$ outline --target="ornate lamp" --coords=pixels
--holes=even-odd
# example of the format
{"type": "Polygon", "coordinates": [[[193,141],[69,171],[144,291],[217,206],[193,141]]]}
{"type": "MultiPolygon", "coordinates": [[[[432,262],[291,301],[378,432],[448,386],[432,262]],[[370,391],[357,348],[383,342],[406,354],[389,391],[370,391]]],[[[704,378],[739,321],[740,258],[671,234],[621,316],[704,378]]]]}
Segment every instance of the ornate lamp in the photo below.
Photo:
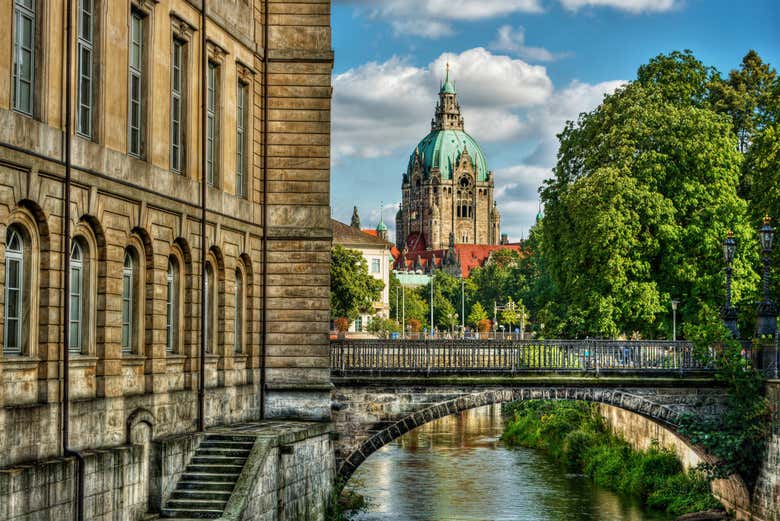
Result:
{"type": "Polygon", "coordinates": [[[736,249],[736,243],[733,232],[729,231],[723,245],[724,260],[726,267],[726,300],[725,305],[721,311],[721,317],[725,325],[731,332],[733,338],[739,338],[739,332],[737,323],[738,315],[737,310],[731,304],[732,272],[732,265],[736,249]]]}
{"type": "Polygon", "coordinates": [[[757,335],[759,338],[768,336],[775,337],[777,333],[777,317],[778,313],[776,305],[770,298],[769,291],[770,257],[773,242],[774,230],[771,224],[771,219],[767,214],[763,221],[763,225],[759,230],[759,238],[762,249],[762,260],[764,265],[763,282],[764,296],[763,301],[758,304],[757,311],[757,335]]]}

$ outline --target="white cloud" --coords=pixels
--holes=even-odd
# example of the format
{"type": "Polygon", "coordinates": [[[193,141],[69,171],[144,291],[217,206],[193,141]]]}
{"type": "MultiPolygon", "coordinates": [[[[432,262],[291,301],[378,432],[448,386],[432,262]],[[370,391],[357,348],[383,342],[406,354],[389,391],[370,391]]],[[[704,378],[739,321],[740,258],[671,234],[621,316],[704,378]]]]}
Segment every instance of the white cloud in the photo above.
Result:
{"type": "Polygon", "coordinates": [[[527,116],[528,120],[527,132],[523,137],[529,138],[537,142],[536,150],[525,160],[530,164],[550,167],[555,163],[558,147],[557,134],[563,130],[566,122],[576,120],[580,113],[591,111],[601,103],[605,94],[609,94],[627,83],[623,80],[615,80],[592,84],[583,83],[575,80],[563,89],[556,91],[544,105],[529,111],[527,116]]]}
{"type": "MultiPolygon", "coordinates": [[[[526,235],[537,214],[537,191],[543,180],[551,176],[551,168],[556,160],[558,145],[557,136],[568,120],[576,120],[580,113],[590,111],[599,105],[605,95],[626,84],[621,80],[591,84],[575,81],[559,89],[554,89],[544,67],[530,65],[521,60],[493,54],[479,47],[459,54],[443,54],[427,66],[417,67],[399,58],[393,58],[383,63],[371,62],[338,75],[334,79],[333,126],[333,158],[343,164],[351,157],[376,158],[409,154],[417,142],[429,132],[437,94],[445,64],[450,63],[464,114],[466,130],[482,143],[496,142],[507,143],[507,151],[519,144],[534,151],[527,157],[515,158],[515,166],[495,168],[495,159],[487,158],[495,172],[496,186],[495,197],[502,215],[502,227],[514,240],[526,235]]],[[[384,215],[393,239],[395,210],[387,205],[384,215]]],[[[368,218],[365,223],[375,227],[378,217],[376,209],[362,209],[368,218]]],[[[396,166],[399,174],[406,168],[405,159],[396,166]]],[[[340,212],[347,220],[352,213],[350,207],[340,212]]],[[[399,195],[394,191],[388,196],[395,197],[399,195]]]]}
{"type": "Polygon", "coordinates": [[[559,0],[563,7],[572,11],[577,11],[582,8],[587,7],[609,7],[634,13],[661,12],[670,11],[680,6],[680,0],[559,0]]]}
{"type": "Polygon", "coordinates": [[[489,47],[494,50],[508,52],[530,61],[551,62],[569,56],[569,53],[554,53],[544,48],[525,45],[525,29],[521,27],[514,28],[509,25],[504,25],[498,29],[498,34],[496,39],[489,47]]]}
{"type": "Polygon", "coordinates": [[[525,13],[539,13],[543,11],[540,0],[336,0],[336,3],[352,5],[367,13],[370,18],[390,20],[393,27],[397,34],[410,34],[430,38],[437,38],[455,33],[450,22],[489,19],[520,12],[525,13]]]}
{"type": "Polygon", "coordinates": [[[575,120],[580,113],[592,111],[600,104],[604,95],[613,92],[627,82],[616,80],[592,85],[574,81],[565,88],[554,93],[544,105],[530,110],[527,117],[526,138],[537,143],[535,151],[521,164],[497,170],[495,174],[496,184],[495,199],[502,214],[502,231],[509,234],[513,240],[526,235],[535,221],[535,217],[538,211],[538,190],[544,180],[552,177],[552,168],[555,164],[558,147],[557,135],[563,128],[567,120],[575,120]]]}
{"type": "Polygon", "coordinates": [[[468,131],[478,139],[487,142],[508,140],[524,132],[524,125],[516,109],[542,105],[552,95],[553,87],[544,67],[530,65],[521,60],[493,54],[481,47],[458,54],[444,54],[425,67],[414,67],[398,57],[382,63],[371,62],[337,75],[334,79],[333,122],[333,156],[335,161],[346,156],[370,158],[386,156],[403,149],[412,150],[417,141],[427,134],[434,111],[437,90],[447,62],[451,65],[468,131]]]}

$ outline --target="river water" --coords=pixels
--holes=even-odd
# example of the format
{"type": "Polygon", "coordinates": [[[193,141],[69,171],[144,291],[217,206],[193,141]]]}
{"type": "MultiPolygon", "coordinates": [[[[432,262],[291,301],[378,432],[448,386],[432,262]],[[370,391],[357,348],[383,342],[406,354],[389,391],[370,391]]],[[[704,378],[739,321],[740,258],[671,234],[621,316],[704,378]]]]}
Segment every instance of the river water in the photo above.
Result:
{"type": "Polygon", "coordinates": [[[628,521],[667,521],[675,518],[652,512],[643,511],[638,503],[595,486],[587,477],[568,473],[538,450],[505,446],[499,441],[504,425],[499,406],[488,406],[438,420],[415,430],[373,454],[360,466],[348,484],[348,488],[364,496],[368,503],[368,509],[352,518],[358,521],[628,521]]]}

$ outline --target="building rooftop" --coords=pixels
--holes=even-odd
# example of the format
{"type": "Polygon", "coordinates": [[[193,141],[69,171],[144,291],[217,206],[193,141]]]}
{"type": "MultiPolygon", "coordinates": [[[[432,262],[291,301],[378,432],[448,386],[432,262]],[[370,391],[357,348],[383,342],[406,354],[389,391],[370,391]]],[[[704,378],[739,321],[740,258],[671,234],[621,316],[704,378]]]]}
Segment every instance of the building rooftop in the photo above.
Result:
{"type": "Polygon", "coordinates": [[[390,249],[392,244],[376,236],[376,230],[371,233],[367,233],[331,218],[331,222],[333,237],[333,243],[344,246],[353,246],[366,247],[385,248],[390,249]]]}

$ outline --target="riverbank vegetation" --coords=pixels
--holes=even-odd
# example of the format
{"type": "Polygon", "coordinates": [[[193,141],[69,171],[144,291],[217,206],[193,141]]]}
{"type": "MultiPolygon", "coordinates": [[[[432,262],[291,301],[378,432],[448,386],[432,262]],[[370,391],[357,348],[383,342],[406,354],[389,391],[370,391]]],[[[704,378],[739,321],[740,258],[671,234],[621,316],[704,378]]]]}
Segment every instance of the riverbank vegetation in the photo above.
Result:
{"type": "Polygon", "coordinates": [[[696,472],[686,472],[674,454],[655,446],[644,452],[635,450],[626,442],[609,431],[598,413],[596,405],[580,402],[534,401],[509,404],[503,408],[508,420],[503,439],[505,443],[544,450],[552,459],[574,471],[586,474],[598,485],[616,492],[637,497],[648,507],[677,515],[717,508],[719,504],[710,493],[709,483],[704,476],[696,472]]]}

